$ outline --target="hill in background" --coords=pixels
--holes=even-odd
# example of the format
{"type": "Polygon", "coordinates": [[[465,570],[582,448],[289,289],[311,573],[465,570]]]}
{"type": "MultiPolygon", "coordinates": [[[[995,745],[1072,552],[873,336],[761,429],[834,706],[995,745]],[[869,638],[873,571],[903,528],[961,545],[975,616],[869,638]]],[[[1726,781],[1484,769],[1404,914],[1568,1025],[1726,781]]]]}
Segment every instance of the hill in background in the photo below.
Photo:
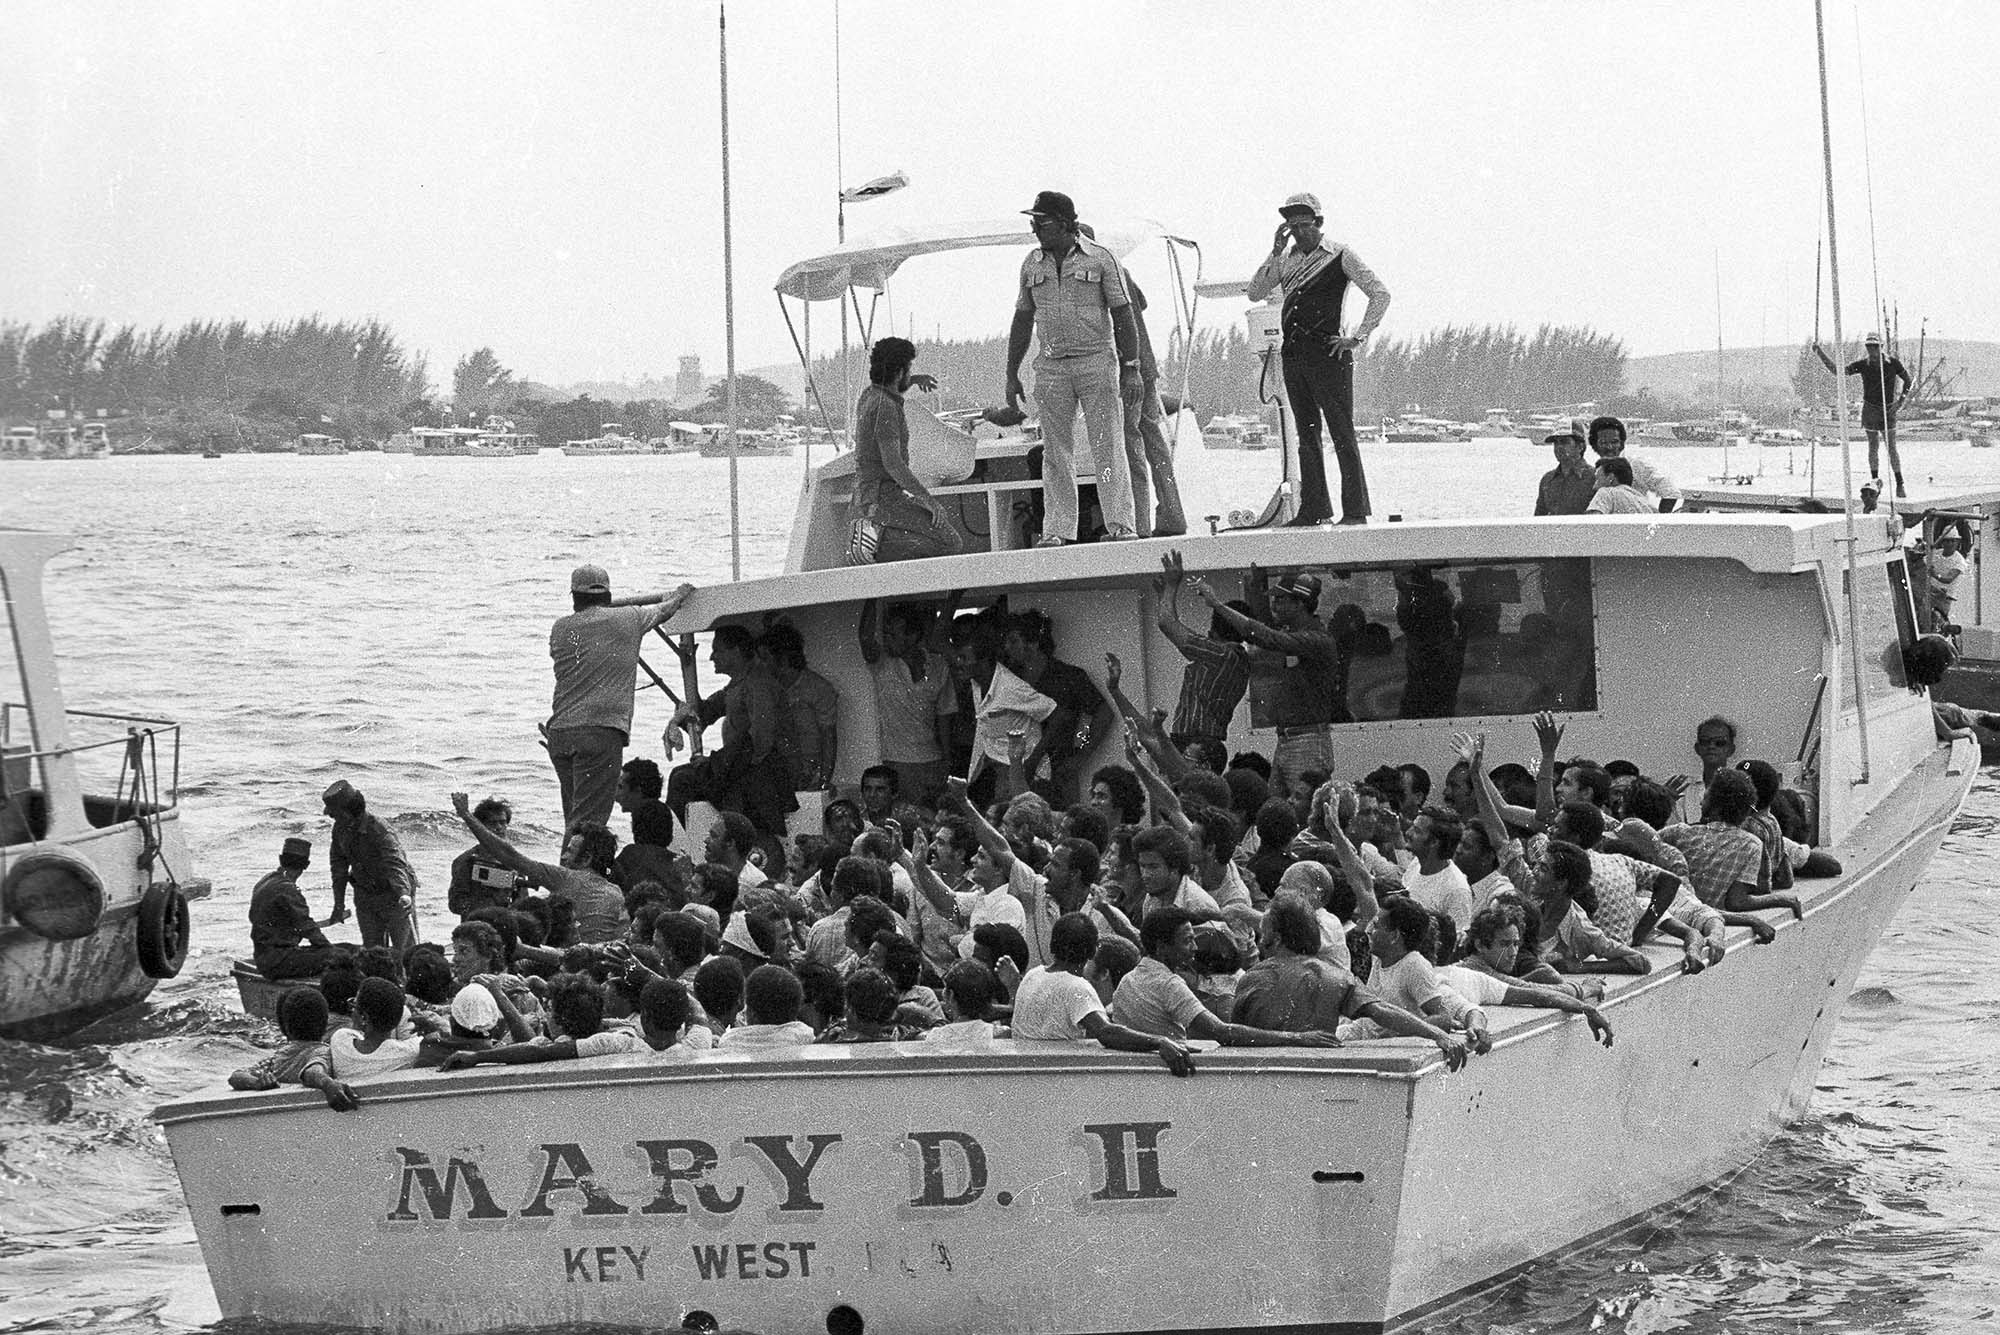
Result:
{"type": "MultiPolygon", "coordinates": [[[[1718,355],[1712,350],[1629,358],[1624,369],[1627,392],[1649,388],[1657,398],[1698,401],[1713,396],[1718,355]]],[[[1968,340],[1928,339],[1923,348],[1926,368],[1943,358],[1946,381],[1962,371],[1949,394],[1959,397],[2000,395],[2000,343],[1968,340]]],[[[1722,369],[1733,399],[1747,397],[1746,392],[1760,386],[1777,396],[1791,397],[1791,376],[1798,354],[1798,344],[1723,349],[1722,369]]],[[[1905,337],[1899,353],[1913,374],[1917,373],[1916,340],[1905,337]]]]}

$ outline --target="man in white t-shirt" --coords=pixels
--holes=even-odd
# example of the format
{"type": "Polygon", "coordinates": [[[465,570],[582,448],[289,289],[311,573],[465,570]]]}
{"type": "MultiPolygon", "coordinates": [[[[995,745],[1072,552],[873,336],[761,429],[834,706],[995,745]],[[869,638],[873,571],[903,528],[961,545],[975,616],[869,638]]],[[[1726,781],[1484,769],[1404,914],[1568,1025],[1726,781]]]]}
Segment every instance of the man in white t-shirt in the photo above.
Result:
{"type": "Polygon", "coordinates": [[[737,1052],[795,1048],[810,1045],[816,1040],[812,1028],[798,1018],[804,1002],[803,987],[789,969],[766,963],[753,970],[744,984],[743,1022],[731,1027],[716,1044],[717,1050],[737,1052]]]}
{"type": "Polygon", "coordinates": [[[1473,896],[1465,872],[1453,861],[1464,834],[1463,820],[1456,811],[1440,806],[1425,807],[1408,832],[1407,841],[1416,863],[1404,872],[1404,892],[1429,911],[1449,915],[1456,930],[1463,933],[1474,912],[1473,896]]]}
{"type": "MultiPolygon", "coordinates": [[[[1499,867],[1498,850],[1493,846],[1489,832],[1483,825],[1475,822],[1464,825],[1453,861],[1466,879],[1472,902],[1472,912],[1475,916],[1488,905],[1497,894],[1516,888],[1499,867]]],[[[1462,932],[1469,921],[1461,925],[1462,932]]]]}
{"type": "Polygon", "coordinates": [[[1132,850],[1146,896],[1143,911],[1146,915],[1170,905],[1182,909],[1197,923],[1221,919],[1222,913],[1214,898],[1193,879],[1192,848],[1186,837],[1169,827],[1155,826],[1140,832],[1133,840],[1132,850]]]}
{"type": "Polygon", "coordinates": [[[1339,1047],[1338,1037],[1328,1032],[1284,1032],[1225,1022],[1212,1013],[1196,995],[1183,976],[1192,966],[1196,950],[1194,929],[1185,911],[1165,907],[1148,916],[1141,932],[1142,960],[1118,982],[1111,1009],[1115,1022],[1143,1033],[1214,1040],[1226,1046],[1278,1046],[1339,1047]]]}
{"type": "Polygon", "coordinates": [[[1013,1037],[1025,1040],[1068,1040],[1093,1039],[1110,1050],[1157,1053],[1169,1070],[1179,1077],[1194,1072],[1192,1048],[1174,1038],[1149,1036],[1110,1021],[1095,988],[1083,972],[1097,949],[1098,932],[1083,914],[1068,914],[1058,919],[1051,930],[1051,964],[1030,969],[1021,981],[1014,998],[1013,1037]]]}

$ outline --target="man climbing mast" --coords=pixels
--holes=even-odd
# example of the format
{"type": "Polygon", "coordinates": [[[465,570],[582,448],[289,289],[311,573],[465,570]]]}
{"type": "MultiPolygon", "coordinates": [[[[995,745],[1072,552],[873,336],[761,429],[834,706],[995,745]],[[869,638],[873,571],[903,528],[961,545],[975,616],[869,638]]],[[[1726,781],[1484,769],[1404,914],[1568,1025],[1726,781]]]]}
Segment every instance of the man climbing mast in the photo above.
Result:
{"type": "Polygon", "coordinates": [[[1381,322],[1389,306],[1390,292],[1348,246],[1324,239],[1322,209],[1315,194],[1298,193],[1284,201],[1272,251],[1249,284],[1247,296],[1256,303],[1282,288],[1282,360],[1285,388],[1297,425],[1301,488],[1298,513],[1289,523],[1293,526],[1317,525],[1333,519],[1321,445],[1321,419],[1332,439],[1342,481],[1342,524],[1365,524],[1371,505],[1353,423],[1353,354],[1381,322]],[[1342,308],[1350,281],[1368,296],[1363,319],[1350,336],[1341,332],[1342,308]]]}

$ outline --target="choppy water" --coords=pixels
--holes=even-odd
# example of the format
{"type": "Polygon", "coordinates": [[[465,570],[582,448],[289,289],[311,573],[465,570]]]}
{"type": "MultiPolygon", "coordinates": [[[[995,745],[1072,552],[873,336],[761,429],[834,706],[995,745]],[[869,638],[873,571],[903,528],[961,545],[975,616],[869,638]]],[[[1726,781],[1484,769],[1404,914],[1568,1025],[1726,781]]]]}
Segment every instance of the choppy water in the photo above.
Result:
{"type": "MultiPolygon", "coordinates": [[[[325,841],[317,794],[334,776],[350,777],[393,822],[440,901],[449,859],[463,844],[446,797],[454,787],[509,796],[525,839],[551,845],[557,807],[533,727],[548,707],[547,623],[567,608],[565,573],[585,558],[607,564],[619,589],[728,577],[726,464],[694,458],[568,459],[553,455],[508,460],[419,460],[404,456],[124,459],[94,463],[0,465],[0,522],[74,532],[81,544],[53,567],[49,592],[71,706],[175,717],[188,729],[182,763],[187,831],[217,894],[197,909],[196,949],[181,977],[161,985],[151,1004],[56,1047],[0,1042],[0,1335],[36,1330],[178,1331],[214,1328],[218,1314],[152,1108],[243,1063],[259,1027],[238,1013],[227,960],[247,948],[246,892],[288,834],[325,841]]],[[[2000,1100],[1996,1100],[1994,829],[2000,826],[2000,785],[1982,779],[1963,819],[1870,962],[1833,1043],[1812,1112],[1747,1171],[1680,1221],[1529,1272],[1497,1297],[1440,1325],[1453,1332],[1939,1332],[2000,1326],[2000,1100]]],[[[1411,516],[1527,511],[1547,453],[1517,445],[1377,447],[1369,455],[1378,511],[1411,516]]],[[[744,571],[765,574],[780,564],[802,460],[743,465],[744,571]]],[[[1184,458],[1191,516],[1259,503],[1269,491],[1270,456],[1195,453],[1184,458]]],[[[1905,446],[1909,478],[1991,486],[1982,451],[1905,446]]],[[[1676,450],[1653,455],[1688,482],[1719,471],[1718,451],[1676,450]]],[[[655,696],[641,706],[634,737],[654,736],[669,712],[655,696]]]]}

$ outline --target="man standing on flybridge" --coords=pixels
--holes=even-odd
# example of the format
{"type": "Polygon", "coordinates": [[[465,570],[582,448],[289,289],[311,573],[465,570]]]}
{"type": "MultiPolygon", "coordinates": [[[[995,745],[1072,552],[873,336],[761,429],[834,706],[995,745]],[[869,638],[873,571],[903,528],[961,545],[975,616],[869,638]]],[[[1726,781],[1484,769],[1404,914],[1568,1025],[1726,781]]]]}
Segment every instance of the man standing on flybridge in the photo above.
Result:
{"type": "Polygon", "coordinates": [[[1285,390],[1296,421],[1301,493],[1293,526],[1315,525],[1333,519],[1321,443],[1321,418],[1332,440],[1342,479],[1342,524],[1364,524],[1371,507],[1353,422],[1353,354],[1381,322],[1389,306],[1390,292],[1347,246],[1324,239],[1322,206],[1314,194],[1298,193],[1284,201],[1272,251],[1249,284],[1247,296],[1256,303],[1282,288],[1282,360],[1285,390]],[[1367,295],[1368,303],[1360,324],[1350,336],[1341,333],[1342,308],[1350,281],[1367,295]]]}
{"type": "Polygon", "coordinates": [[[1073,439],[1075,417],[1081,408],[1097,475],[1097,488],[1107,539],[1122,540],[1136,538],[1134,496],[1122,431],[1124,411],[1139,403],[1144,387],[1136,323],[1117,260],[1108,250],[1080,236],[1077,211],[1069,195],[1042,190],[1027,213],[1039,247],[1023,260],[1010,334],[1005,392],[1011,410],[1025,394],[1019,372],[1033,334],[1039,328],[1042,351],[1035,364],[1035,395],[1043,437],[1044,530],[1035,545],[1049,548],[1077,540],[1078,506],[1073,439]],[[1115,336],[1117,365],[1114,370],[1110,345],[1115,336]]]}
{"type": "MultiPolygon", "coordinates": [[[[1895,432],[1895,418],[1912,385],[1912,377],[1899,358],[1884,355],[1882,335],[1870,331],[1864,341],[1865,355],[1846,365],[1845,374],[1860,376],[1863,396],[1862,422],[1868,445],[1870,479],[1880,479],[1879,446],[1886,435],[1888,456],[1898,499],[1906,496],[1895,432]],[[1900,381],[1899,391],[1892,401],[1888,392],[1889,383],[1900,381]]],[[[1838,369],[1822,347],[1816,341],[1812,348],[1830,373],[1838,369]]]]}

